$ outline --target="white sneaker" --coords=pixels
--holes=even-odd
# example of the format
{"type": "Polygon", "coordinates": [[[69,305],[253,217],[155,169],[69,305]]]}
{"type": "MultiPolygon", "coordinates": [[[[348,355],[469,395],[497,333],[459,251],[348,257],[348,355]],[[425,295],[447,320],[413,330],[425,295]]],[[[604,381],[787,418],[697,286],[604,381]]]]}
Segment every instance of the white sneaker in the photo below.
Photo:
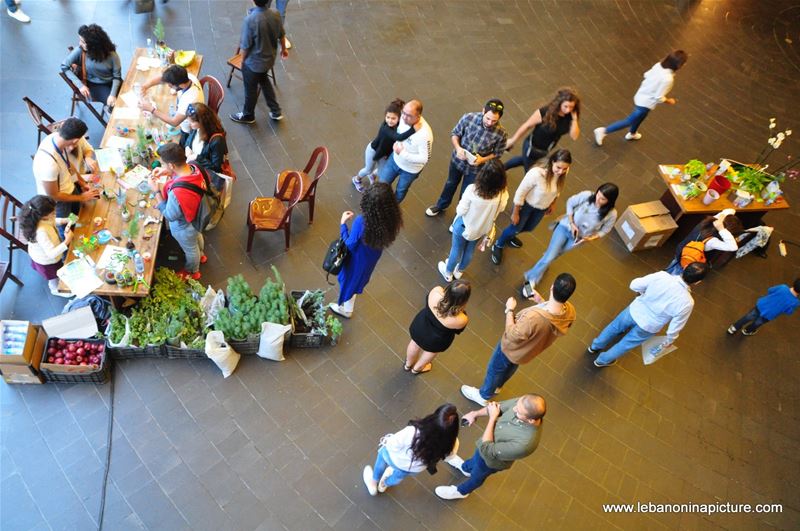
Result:
{"type": "Polygon", "coordinates": [[[352,312],[347,312],[343,310],[341,306],[336,303],[330,303],[328,306],[331,311],[343,317],[348,319],[352,317],[352,312]]]}
{"type": "Polygon", "coordinates": [[[31,21],[30,17],[23,12],[21,8],[17,8],[13,13],[10,9],[6,9],[9,16],[21,22],[26,23],[32,22],[31,21]]]}
{"type": "Polygon", "coordinates": [[[286,48],[287,50],[292,48],[292,45],[288,38],[289,37],[285,37],[285,42],[286,48]]]}
{"type": "Polygon", "coordinates": [[[74,294],[70,292],[60,292],[56,290],[51,290],[50,292],[52,295],[61,297],[66,298],[71,298],[75,295],[74,294]]]}
{"type": "Polygon", "coordinates": [[[594,129],[594,131],[595,141],[598,146],[602,146],[603,144],[604,137],[606,136],[606,132],[605,128],[601,127],[594,129]]]}
{"type": "Polygon", "coordinates": [[[442,276],[447,282],[451,282],[453,279],[453,275],[452,273],[448,273],[446,269],[446,264],[444,261],[440,261],[439,263],[438,261],[438,270],[442,276]]]}
{"type": "Polygon", "coordinates": [[[372,466],[368,465],[364,467],[362,475],[363,479],[368,491],[371,496],[376,496],[378,492],[378,487],[377,482],[374,481],[373,476],[373,471],[372,466]]]}
{"type": "Polygon", "coordinates": [[[637,132],[638,133],[630,133],[630,132],[625,135],[625,140],[630,141],[634,141],[639,140],[642,138],[642,134],[637,132]]]}
{"type": "Polygon", "coordinates": [[[452,457],[444,459],[446,463],[455,468],[465,476],[467,477],[471,477],[471,474],[467,472],[463,469],[464,460],[458,455],[453,455],[452,457]]]}
{"type": "Polygon", "coordinates": [[[463,275],[463,271],[458,268],[458,265],[453,272],[453,277],[456,279],[461,279],[463,275]]]}
{"type": "Polygon", "coordinates": [[[461,494],[458,490],[456,486],[452,485],[446,486],[439,486],[435,488],[435,494],[439,497],[446,500],[453,500],[466,498],[468,495],[461,494]]]}
{"type": "Polygon", "coordinates": [[[386,483],[387,478],[393,474],[394,470],[392,467],[387,467],[384,472],[380,480],[377,485],[377,491],[380,493],[384,493],[388,487],[386,483]]]}
{"type": "Polygon", "coordinates": [[[488,401],[481,396],[478,388],[466,385],[461,385],[461,391],[462,395],[468,399],[478,404],[483,407],[487,406],[488,401]]]}

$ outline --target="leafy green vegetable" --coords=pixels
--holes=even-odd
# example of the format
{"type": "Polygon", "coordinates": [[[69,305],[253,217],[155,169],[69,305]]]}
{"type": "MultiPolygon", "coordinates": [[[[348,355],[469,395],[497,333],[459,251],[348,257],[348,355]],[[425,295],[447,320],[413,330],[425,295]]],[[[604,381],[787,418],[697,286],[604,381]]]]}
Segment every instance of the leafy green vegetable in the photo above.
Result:
{"type": "Polygon", "coordinates": [[[229,306],[219,311],[214,323],[214,328],[223,332],[226,338],[240,340],[245,340],[249,336],[261,333],[261,323],[268,322],[286,325],[289,321],[289,309],[286,298],[284,283],[277,269],[273,265],[272,269],[275,280],[267,276],[257,298],[241,274],[228,278],[228,294],[229,306]]]}
{"type": "Polygon", "coordinates": [[[698,178],[706,173],[706,169],[705,164],[701,161],[696,159],[692,159],[687,162],[684,167],[684,171],[689,174],[693,178],[698,178]]]}

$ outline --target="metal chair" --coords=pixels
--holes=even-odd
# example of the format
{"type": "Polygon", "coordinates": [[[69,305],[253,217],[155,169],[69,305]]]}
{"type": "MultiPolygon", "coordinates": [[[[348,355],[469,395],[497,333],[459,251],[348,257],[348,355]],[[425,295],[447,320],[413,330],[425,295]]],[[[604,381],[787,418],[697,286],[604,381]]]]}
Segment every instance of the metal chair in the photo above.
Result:
{"type": "Polygon", "coordinates": [[[219,80],[212,76],[208,75],[199,80],[204,90],[207,85],[208,89],[207,105],[218,115],[220,108],[225,96],[225,92],[223,87],[219,80]]]}
{"type": "Polygon", "coordinates": [[[12,270],[13,262],[13,252],[18,249],[27,252],[27,245],[18,238],[17,214],[23,205],[18,199],[1,187],[0,188],[0,209],[2,212],[2,218],[0,218],[0,235],[8,241],[8,261],[0,261],[0,289],[1,291],[7,280],[11,280],[20,286],[23,286],[22,281],[14,275],[12,270]]]}
{"type": "MultiPolygon", "coordinates": [[[[309,224],[313,223],[316,189],[318,182],[325,172],[327,168],[329,159],[329,153],[327,148],[323,146],[315,148],[303,170],[285,170],[280,173],[276,181],[275,191],[275,195],[283,200],[288,200],[283,194],[283,192],[278,192],[279,187],[283,191],[283,183],[289,173],[298,173],[301,180],[303,193],[299,202],[307,202],[309,206],[309,224]],[[316,165],[316,170],[313,178],[309,175],[316,165]]],[[[290,194],[294,190],[289,190],[290,194]]]]}
{"type": "Polygon", "coordinates": [[[290,246],[291,215],[294,208],[299,201],[302,191],[300,176],[297,172],[290,172],[285,179],[280,191],[282,197],[287,197],[288,204],[284,205],[283,201],[278,197],[259,197],[251,201],[248,207],[247,225],[248,229],[247,252],[251,251],[254,236],[256,231],[273,231],[284,230],[286,251],[290,246]]]}

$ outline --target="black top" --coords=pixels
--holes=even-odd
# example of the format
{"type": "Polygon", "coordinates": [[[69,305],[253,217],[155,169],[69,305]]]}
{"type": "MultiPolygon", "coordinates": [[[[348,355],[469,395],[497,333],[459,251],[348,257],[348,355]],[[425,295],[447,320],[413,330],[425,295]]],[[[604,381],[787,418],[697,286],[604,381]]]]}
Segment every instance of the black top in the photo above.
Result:
{"type": "Polygon", "coordinates": [[[556,128],[554,129],[545,125],[544,121],[547,111],[547,106],[539,109],[543,122],[535,126],[531,134],[531,146],[540,150],[550,151],[558,142],[561,136],[569,132],[571,127],[572,117],[571,113],[562,117],[558,117],[556,121],[556,128]]]}
{"type": "Polygon", "coordinates": [[[374,162],[388,156],[392,152],[392,148],[395,141],[403,141],[415,133],[413,126],[407,131],[401,134],[397,134],[397,125],[393,128],[383,122],[380,127],[377,135],[370,145],[375,151],[374,162]]]}
{"type": "MultiPolygon", "coordinates": [[[[196,163],[207,169],[218,173],[222,173],[222,165],[228,152],[227,144],[224,135],[215,133],[209,141],[204,142],[201,152],[197,154],[196,163]]],[[[198,130],[194,129],[187,137],[183,145],[191,147],[198,130]]]]}
{"type": "Polygon", "coordinates": [[[456,334],[460,334],[466,327],[459,329],[450,329],[440,322],[430,308],[428,304],[426,295],[424,308],[416,315],[410,326],[409,330],[411,338],[424,350],[428,352],[437,353],[445,351],[452,343],[456,334]]]}

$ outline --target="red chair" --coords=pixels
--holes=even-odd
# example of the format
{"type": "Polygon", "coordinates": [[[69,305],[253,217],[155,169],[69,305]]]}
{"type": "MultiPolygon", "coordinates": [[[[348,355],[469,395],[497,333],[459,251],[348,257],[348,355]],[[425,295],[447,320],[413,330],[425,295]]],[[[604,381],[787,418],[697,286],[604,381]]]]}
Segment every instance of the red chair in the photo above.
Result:
{"type": "MultiPolygon", "coordinates": [[[[241,48],[237,46],[236,54],[227,60],[227,65],[231,67],[226,86],[230,88],[232,79],[235,71],[241,72],[243,57],[241,53],[241,48]]],[[[268,78],[271,78],[273,83],[277,88],[277,84],[273,65],[268,74],[268,78]]],[[[261,88],[258,88],[256,96],[258,97],[261,88]]]]}
{"type": "Polygon", "coordinates": [[[8,241],[8,261],[0,261],[0,289],[1,291],[7,280],[11,280],[20,286],[24,285],[19,278],[14,275],[12,271],[13,261],[13,251],[19,249],[27,253],[27,245],[18,238],[17,214],[24,204],[0,186],[0,208],[2,211],[2,217],[0,220],[0,235],[8,241]]]}
{"type": "Polygon", "coordinates": [[[222,102],[224,101],[225,93],[222,84],[214,76],[207,75],[200,79],[200,83],[204,90],[207,85],[208,87],[208,96],[206,100],[208,106],[218,115],[222,102]]]}
{"type": "MultiPolygon", "coordinates": [[[[327,169],[329,160],[329,153],[327,147],[321,146],[314,149],[305,168],[301,171],[293,170],[285,170],[280,173],[276,181],[275,196],[287,200],[282,191],[278,193],[278,188],[284,189],[283,182],[288,174],[293,173],[299,173],[302,184],[303,193],[300,202],[307,202],[309,205],[309,224],[313,223],[316,189],[318,182],[327,169]],[[313,178],[309,176],[311,172],[316,165],[316,170],[313,178]]],[[[289,194],[293,191],[289,189],[289,194]]]]}
{"type": "Polygon", "coordinates": [[[23,100],[38,131],[37,142],[37,150],[41,141],[43,133],[45,136],[57,131],[64,120],[56,121],[40,107],[27,97],[22,97],[23,100]]]}
{"type": "Polygon", "coordinates": [[[258,197],[249,203],[247,221],[248,229],[247,252],[251,251],[254,236],[256,231],[273,231],[284,230],[286,250],[290,247],[291,214],[294,208],[299,201],[302,191],[300,176],[297,172],[290,172],[284,180],[280,197],[287,197],[288,205],[284,205],[283,201],[278,196],[270,198],[266,197],[258,197]]]}

